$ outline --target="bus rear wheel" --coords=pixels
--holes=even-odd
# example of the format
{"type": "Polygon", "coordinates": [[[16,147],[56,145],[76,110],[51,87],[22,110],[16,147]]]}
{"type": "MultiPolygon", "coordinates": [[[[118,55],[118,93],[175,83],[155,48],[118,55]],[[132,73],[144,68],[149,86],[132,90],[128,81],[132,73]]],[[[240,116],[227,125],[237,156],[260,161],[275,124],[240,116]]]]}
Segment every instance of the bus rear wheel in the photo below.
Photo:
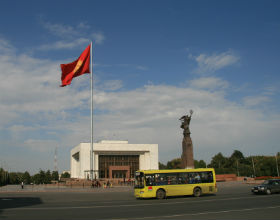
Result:
{"type": "Polygon", "coordinates": [[[194,188],[193,193],[194,197],[200,197],[202,193],[200,188],[199,187],[195,187],[197,188],[194,188]]]}
{"type": "Polygon", "coordinates": [[[156,198],[158,199],[162,199],[166,198],[166,194],[164,190],[160,189],[156,192],[156,198]]]}

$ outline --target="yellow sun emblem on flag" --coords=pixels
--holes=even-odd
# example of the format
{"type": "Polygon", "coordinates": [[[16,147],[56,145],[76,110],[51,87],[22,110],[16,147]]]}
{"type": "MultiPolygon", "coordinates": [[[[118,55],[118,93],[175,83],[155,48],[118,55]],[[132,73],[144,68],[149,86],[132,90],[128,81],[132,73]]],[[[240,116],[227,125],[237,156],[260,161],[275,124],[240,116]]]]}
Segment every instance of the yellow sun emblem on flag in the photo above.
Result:
{"type": "Polygon", "coordinates": [[[78,60],[77,64],[76,65],[74,70],[72,71],[75,73],[79,70],[83,62],[82,60],[78,60]]]}

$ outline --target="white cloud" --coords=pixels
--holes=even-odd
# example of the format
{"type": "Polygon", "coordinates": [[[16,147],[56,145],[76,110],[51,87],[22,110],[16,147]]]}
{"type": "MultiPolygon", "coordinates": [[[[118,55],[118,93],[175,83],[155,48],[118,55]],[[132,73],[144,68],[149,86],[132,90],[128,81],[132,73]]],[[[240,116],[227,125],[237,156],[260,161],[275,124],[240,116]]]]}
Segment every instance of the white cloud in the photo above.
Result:
{"type": "Polygon", "coordinates": [[[43,27],[44,28],[54,35],[63,38],[71,38],[77,36],[81,36],[83,32],[89,33],[88,32],[88,31],[91,27],[87,24],[83,22],[78,23],[77,25],[73,26],[68,25],[59,23],[41,22],[43,27]]]}
{"type": "MultiPolygon", "coordinates": [[[[100,87],[94,90],[94,140],[118,138],[127,140],[131,143],[159,143],[159,159],[163,162],[180,156],[182,135],[179,118],[190,110],[194,110],[191,126],[195,158],[199,159],[210,160],[212,156],[220,151],[225,154],[230,153],[237,147],[245,154],[266,154],[274,151],[279,142],[278,133],[280,122],[278,112],[265,114],[254,105],[250,108],[245,104],[236,103],[227,99],[225,95],[224,89],[230,87],[228,82],[218,78],[204,78],[191,80],[190,86],[182,87],[163,85],[149,85],[127,91],[107,91],[100,87]]],[[[43,152],[58,145],[63,153],[64,160],[68,163],[64,167],[69,167],[69,150],[80,142],[89,141],[90,137],[90,97],[88,75],[83,75],[75,79],[70,87],[59,88],[60,78],[59,61],[52,61],[36,59],[27,55],[6,54],[0,56],[0,68],[7,70],[0,73],[1,78],[0,85],[0,131],[1,149],[9,159],[15,150],[24,149],[21,158],[29,158],[30,152],[40,151],[36,156],[45,164],[54,158],[47,158],[43,152]]],[[[112,88],[117,89],[122,86],[122,82],[117,79],[103,83],[112,88]]],[[[29,169],[22,164],[17,164],[18,169],[29,169]]],[[[33,166],[40,167],[40,163],[33,166]]],[[[12,47],[6,44],[7,49],[12,47]]]]}
{"type": "Polygon", "coordinates": [[[68,25],[58,24],[53,24],[49,22],[43,22],[43,27],[48,30],[51,34],[61,37],[66,37],[76,35],[78,34],[78,30],[74,27],[68,25]]]}
{"type": "Polygon", "coordinates": [[[262,96],[248,96],[243,98],[243,101],[246,106],[256,106],[262,104],[264,104],[271,101],[271,98],[270,97],[261,95],[262,96]]]}
{"type": "MultiPolygon", "coordinates": [[[[14,48],[8,41],[2,38],[1,37],[0,35],[0,54],[5,54],[3,55],[8,54],[9,54],[13,53],[15,49],[14,48]]],[[[2,58],[4,58],[3,56],[2,58]]]]}
{"type": "Polygon", "coordinates": [[[118,64],[115,66],[122,67],[135,68],[137,70],[141,70],[145,71],[149,69],[147,66],[140,65],[136,64],[130,64],[124,63],[122,64],[118,64]]]}
{"type": "Polygon", "coordinates": [[[84,22],[81,22],[76,26],[80,29],[90,29],[91,28],[89,24],[88,26],[88,24],[84,22]]]}
{"type": "Polygon", "coordinates": [[[228,87],[229,85],[230,84],[226,81],[216,77],[203,77],[195,79],[194,79],[190,81],[190,86],[193,87],[200,89],[224,89],[228,87]]]}
{"type": "Polygon", "coordinates": [[[231,51],[227,51],[219,54],[205,55],[207,54],[201,54],[198,56],[189,55],[189,58],[193,59],[197,62],[198,66],[196,72],[201,73],[215,72],[216,71],[225,67],[232,65],[236,63],[240,60],[240,57],[236,55],[231,51]]]}
{"type": "Polygon", "coordinates": [[[105,37],[103,33],[101,32],[96,32],[98,33],[93,33],[91,34],[92,36],[93,41],[94,39],[95,44],[99,44],[98,45],[103,43],[105,39],[105,37]]]}
{"type": "Polygon", "coordinates": [[[92,41],[94,41],[94,43],[98,45],[103,43],[105,39],[105,38],[104,34],[100,31],[94,31],[92,32],[89,25],[85,23],[81,22],[78,25],[74,26],[67,25],[63,24],[58,24],[47,22],[42,22],[42,26],[46,29],[53,35],[61,39],[53,43],[49,43],[42,45],[37,49],[42,50],[51,50],[68,49],[72,49],[78,47],[82,45],[88,44],[92,41]]]}
{"type": "Polygon", "coordinates": [[[271,85],[272,86],[268,86],[264,88],[263,96],[264,95],[272,95],[276,94],[279,90],[279,88],[278,90],[279,86],[275,86],[271,85]]]}
{"type": "Polygon", "coordinates": [[[123,139],[128,139],[133,142],[144,143],[159,143],[161,160],[165,160],[180,156],[181,148],[182,131],[180,127],[179,117],[187,113],[191,109],[195,110],[191,124],[191,129],[194,145],[195,157],[199,159],[205,159],[209,160],[214,154],[220,151],[226,153],[231,153],[236,147],[246,154],[261,154],[266,152],[263,148],[264,139],[272,152],[272,147],[275,145],[277,137],[275,130],[280,125],[275,122],[280,122],[276,115],[267,116],[257,109],[248,109],[245,107],[229,101],[220,93],[208,92],[200,89],[182,88],[157,85],[159,86],[147,86],[141,89],[130,91],[114,93],[100,93],[96,94],[95,102],[99,109],[104,110],[109,110],[109,112],[96,116],[96,135],[101,138],[105,137],[110,138],[115,134],[123,139]]]}
{"type": "Polygon", "coordinates": [[[144,70],[144,71],[149,69],[145,66],[139,65],[136,67],[136,68],[140,70],[144,70]]]}
{"type": "Polygon", "coordinates": [[[107,81],[100,86],[98,86],[99,88],[103,90],[114,91],[119,89],[123,87],[123,82],[120,80],[109,80],[107,81]]]}
{"type": "Polygon", "coordinates": [[[57,141],[53,140],[48,140],[32,139],[28,139],[24,141],[24,145],[28,148],[32,148],[30,149],[43,152],[49,151],[53,149],[58,145],[57,141]]]}
{"type": "Polygon", "coordinates": [[[85,45],[90,43],[90,39],[84,38],[77,38],[79,39],[68,41],[58,41],[51,44],[48,44],[42,45],[37,49],[44,50],[54,50],[67,49],[71,49],[76,48],[81,46],[85,46],[85,45]]]}

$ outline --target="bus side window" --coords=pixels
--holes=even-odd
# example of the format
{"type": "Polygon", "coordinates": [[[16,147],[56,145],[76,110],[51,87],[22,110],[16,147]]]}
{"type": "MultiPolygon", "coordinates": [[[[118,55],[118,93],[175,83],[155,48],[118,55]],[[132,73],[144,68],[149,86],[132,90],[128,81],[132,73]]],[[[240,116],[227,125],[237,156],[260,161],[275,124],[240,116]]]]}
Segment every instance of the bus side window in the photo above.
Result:
{"type": "Polygon", "coordinates": [[[155,174],[155,185],[162,185],[162,181],[164,181],[160,178],[162,178],[160,174],[155,174]]]}
{"type": "Polygon", "coordinates": [[[186,173],[178,173],[178,184],[187,184],[188,182],[188,174],[186,173]]]}
{"type": "Polygon", "coordinates": [[[178,177],[177,175],[178,181],[177,179],[178,184],[183,184],[184,180],[183,182],[183,178],[182,173],[178,173],[178,177]]]}
{"type": "Polygon", "coordinates": [[[188,183],[190,184],[194,184],[195,182],[195,173],[191,172],[189,172],[188,175],[188,183]]]}
{"type": "Polygon", "coordinates": [[[165,175],[165,185],[177,185],[178,183],[177,173],[168,173],[163,175],[165,175]]]}
{"type": "Polygon", "coordinates": [[[201,172],[201,175],[202,183],[212,183],[213,181],[213,176],[212,172],[201,172]]]}
{"type": "Polygon", "coordinates": [[[208,183],[208,172],[201,172],[201,182],[204,183],[208,183]]]}
{"type": "Polygon", "coordinates": [[[195,182],[196,183],[201,183],[201,177],[199,172],[196,172],[194,176],[195,182]]]}
{"type": "Polygon", "coordinates": [[[154,178],[155,180],[154,175],[147,175],[145,176],[146,178],[146,184],[147,186],[151,186],[155,185],[154,182],[155,184],[154,178]]]}
{"type": "Polygon", "coordinates": [[[165,174],[159,173],[161,174],[155,174],[155,185],[166,185],[167,183],[166,177],[165,174]]]}
{"type": "Polygon", "coordinates": [[[210,170],[210,172],[208,172],[208,182],[211,183],[213,182],[213,174],[210,170]]]}

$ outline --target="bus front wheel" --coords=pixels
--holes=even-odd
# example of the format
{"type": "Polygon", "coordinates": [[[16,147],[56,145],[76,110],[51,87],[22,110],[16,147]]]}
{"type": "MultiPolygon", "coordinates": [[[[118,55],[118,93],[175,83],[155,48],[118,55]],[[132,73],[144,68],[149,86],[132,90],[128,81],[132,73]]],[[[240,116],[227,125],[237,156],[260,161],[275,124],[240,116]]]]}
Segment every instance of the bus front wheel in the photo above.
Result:
{"type": "Polygon", "coordinates": [[[166,194],[164,190],[160,189],[156,192],[156,198],[159,199],[164,199],[166,196],[166,194]]]}
{"type": "Polygon", "coordinates": [[[199,187],[195,187],[197,188],[194,188],[193,193],[194,197],[200,197],[202,193],[200,188],[199,187]]]}

